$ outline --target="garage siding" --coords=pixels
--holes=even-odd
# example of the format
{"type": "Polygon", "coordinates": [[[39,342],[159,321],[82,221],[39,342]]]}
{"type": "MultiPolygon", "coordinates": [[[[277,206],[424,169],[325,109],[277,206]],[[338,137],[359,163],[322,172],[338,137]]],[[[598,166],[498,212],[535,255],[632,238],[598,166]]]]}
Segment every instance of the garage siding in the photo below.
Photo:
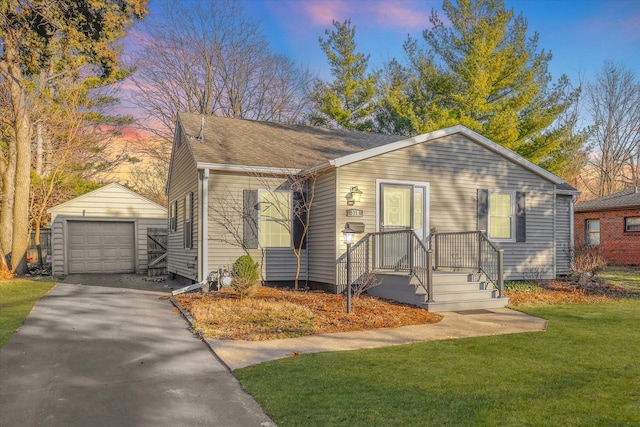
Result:
{"type": "Polygon", "coordinates": [[[52,219],[52,271],[54,276],[83,272],[105,273],[110,272],[125,272],[146,273],[148,264],[147,247],[147,228],[167,228],[167,209],[153,202],[117,183],[111,183],[101,188],[49,209],[52,219]]]}

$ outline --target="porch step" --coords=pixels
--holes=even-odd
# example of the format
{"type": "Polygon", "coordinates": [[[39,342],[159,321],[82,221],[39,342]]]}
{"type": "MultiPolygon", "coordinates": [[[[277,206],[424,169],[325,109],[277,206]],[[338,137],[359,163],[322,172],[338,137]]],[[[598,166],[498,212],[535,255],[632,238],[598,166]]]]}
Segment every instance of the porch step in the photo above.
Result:
{"type": "Polygon", "coordinates": [[[426,290],[420,286],[416,278],[405,273],[380,271],[376,273],[382,283],[368,291],[368,294],[423,307],[430,311],[457,311],[504,307],[508,302],[508,298],[498,298],[498,291],[484,282],[479,281],[478,275],[474,274],[455,272],[433,272],[433,302],[427,302],[426,290]]]}
{"type": "Polygon", "coordinates": [[[453,301],[425,303],[421,305],[428,311],[433,312],[462,311],[483,309],[500,308],[504,307],[508,304],[509,298],[492,298],[490,299],[464,300],[460,301],[453,301]]]}

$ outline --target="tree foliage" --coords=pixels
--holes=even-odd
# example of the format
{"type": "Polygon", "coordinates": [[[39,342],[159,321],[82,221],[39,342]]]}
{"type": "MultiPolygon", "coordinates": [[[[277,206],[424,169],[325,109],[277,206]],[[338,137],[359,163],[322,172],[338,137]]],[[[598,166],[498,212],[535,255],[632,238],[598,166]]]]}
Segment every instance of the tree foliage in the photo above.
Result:
{"type": "Polygon", "coordinates": [[[334,80],[330,83],[316,79],[312,96],[315,103],[315,111],[309,116],[312,123],[347,129],[364,130],[372,130],[371,116],[375,108],[376,87],[379,77],[378,73],[367,73],[368,63],[370,56],[356,52],[355,29],[349,19],[341,23],[333,20],[334,30],[325,30],[326,39],[319,38],[320,46],[327,57],[334,80]]]}
{"type": "Polygon", "coordinates": [[[115,42],[122,37],[130,24],[147,13],[145,0],[107,0],[100,2],[81,0],[71,2],[58,0],[35,0],[27,2],[16,0],[3,0],[0,9],[0,83],[6,90],[6,97],[3,101],[2,130],[2,151],[0,158],[2,177],[2,197],[1,224],[12,223],[12,230],[1,229],[0,258],[4,262],[4,254],[11,254],[11,270],[20,272],[26,269],[25,257],[29,233],[29,208],[32,160],[31,148],[34,137],[38,137],[37,124],[54,123],[55,117],[46,117],[49,104],[48,93],[59,90],[58,84],[61,80],[79,82],[86,88],[103,86],[123,78],[129,71],[118,62],[121,49],[115,42]]]}
{"type": "Polygon", "coordinates": [[[395,61],[388,66],[384,107],[378,114],[380,128],[404,134],[417,134],[457,124],[462,124],[477,132],[539,164],[544,164],[553,170],[562,160],[555,159],[568,151],[559,148],[579,143],[577,138],[567,142],[570,132],[563,127],[570,124],[555,121],[569,108],[577,93],[570,90],[570,83],[565,75],[553,84],[548,68],[551,54],[537,49],[538,35],[527,37],[527,21],[522,15],[514,16],[513,10],[506,10],[502,0],[444,0],[443,8],[448,24],[433,10],[430,19],[433,28],[423,31],[425,46],[420,45],[417,40],[409,38],[403,47],[408,59],[406,66],[395,61]]]}

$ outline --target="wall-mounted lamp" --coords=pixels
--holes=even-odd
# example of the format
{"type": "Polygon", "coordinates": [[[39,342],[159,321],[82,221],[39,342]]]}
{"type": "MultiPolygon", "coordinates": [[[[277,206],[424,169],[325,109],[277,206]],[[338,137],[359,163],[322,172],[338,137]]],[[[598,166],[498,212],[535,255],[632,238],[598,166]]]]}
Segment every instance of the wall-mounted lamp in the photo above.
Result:
{"type": "Polygon", "coordinates": [[[358,186],[353,186],[350,188],[350,192],[346,194],[347,204],[347,205],[352,206],[356,203],[360,203],[363,192],[359,190],[358,186]]]}

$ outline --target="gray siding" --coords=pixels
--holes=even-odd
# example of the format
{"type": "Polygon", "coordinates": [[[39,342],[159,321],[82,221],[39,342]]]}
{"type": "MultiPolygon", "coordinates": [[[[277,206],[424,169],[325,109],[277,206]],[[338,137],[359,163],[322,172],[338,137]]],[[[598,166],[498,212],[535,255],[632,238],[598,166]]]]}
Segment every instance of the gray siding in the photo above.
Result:
{"type": "MultiPolygon", "coordinates": [[[[338,171],[336,199],[338,203],[336,229],[336,236],[347,220],[345,195],[353,185],[358,185],[363,192],[362,202],[355,207],[364,210],[365,231],[374,231],[376,227],[376,179],[430,182],[430,227],[436,227],[439,232],[470,231],[477,229],[476,201],[478,188],[509,191],[523,191],[527,193],[526,242],[518,243],[497,243],[505,252],[505,275],[507,280],[519,280],[532,273],[550,279],[554,276],[554,251],[553,218],[555,190],[554,184],[472,141],[461,135],[453,135],[367,159],[341,167],[338,171]]],[[[336,237],[336,250],[338,256],[346,250],[340,239],[336,237]]]]}
{"type": "Polygon", "coordinates": [[[556,275],[567,275],[570,273],[569,268],[569,264],[571,260],[571,210],[572,196],[558,195],[556,198],[556,275]]]}
{"type": "Polygon", "coordinates": [[[66,241],[67,235],[66,229],[69,221],[125,221],[134,223],[136,256],[135,263],[135,269],[136,273],[141,274],[146,273],[148,268],[147,245],[147,228],[167,228],[166,218],[118,218],[94,216],[77,216],[57,215],[55,221],[51,224],[52,234],[52,272],[54,276],[65,275],[69,273],[66,262],[67,258],[68,244],[66,241]]]}
{"type": "Polygon", "coordinates": [[[334,169],[318,177],[315,186],[315,195],[310,217],[310,224],[308,233],[307,246],[309,253],[309,280],[319,282],[333,284],[335,280],[336,241],[338,237],[332,231],[337,230],[336,216],[337,200],[338,196],[336,192],[336,171],[334,169]]]}
{"type": "Polygon", "coordinates": [[[169,208],[176,199],[178,204],[177,230],[168,232],[168,256],[167,271],[192,280],[197,280],[197,257],[199,240],[198,235],[198,175],[196,164],[190,151],[187,141],[183,140],[173,151],[170,174],[168,198],[169,208]],[[185,195],[190,192],[194,192],[193,243],[193,249],[184,249],[184,203],[185,195]]]}
{"type": "MultiPolygon", "coordinates": [[[[239,173],[227,173],[211,171],[208,182],[208,270],[213,271],[218,268],[232,265],[234,261],[245,253],[241,246],[242,228],[243,190],[274,189],[284,182],[284,178],[272,177],[260,177],[239,173]]],[[[263,251],[259,249],[250,249],[249,253],[262,267],[263,279],[267,281],[290,281],[295,279],[296,259],[290,248],[268,248],[263,251]]],[[[307,250],[302,251],[300,280],[307,280],[307,250]]]]}

